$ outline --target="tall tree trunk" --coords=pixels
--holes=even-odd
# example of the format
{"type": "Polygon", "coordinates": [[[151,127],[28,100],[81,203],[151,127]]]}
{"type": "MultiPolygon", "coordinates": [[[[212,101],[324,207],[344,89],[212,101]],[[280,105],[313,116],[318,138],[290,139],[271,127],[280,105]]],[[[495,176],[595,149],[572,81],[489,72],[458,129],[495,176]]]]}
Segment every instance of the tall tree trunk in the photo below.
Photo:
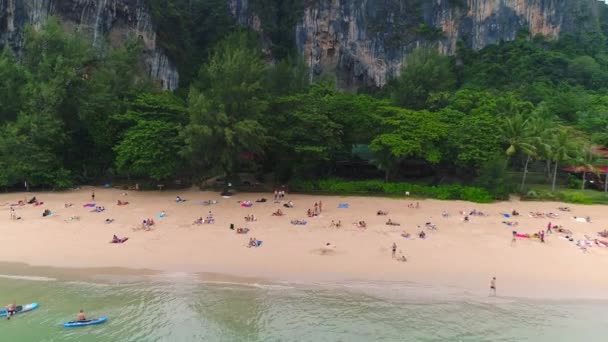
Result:
{"type": "Polygon", "coordinates": [[[546,168],[545,170],[547,174],[547,180],[551,180],[552,172],[551,173],[552,168],[551,167],[552,163],[551,160],[547,160],[546,163],[546,168]]]}
{"type": "Polygon", "coordinates": [[[555,192],[556,188],[556,180],[558,164],[558,161],[556,161],[554,167],[553,173],[552,188],[552,192],[555,192]]]}
{"type": "Polygon", "coordinates": [[[528,154],[524,167],[524,170],[521,184],[520,191],[522,191],[523,192],[528,171],[528,165],[531,158],[528,154]]]}
{"type": "Polygon", "coordinates": [[[604,192],[607,193],[608,193],[608,173],[605,174],[604,183],[604,192]]]}
{"type": "Polygon", "coordinates": [[[389,168],[385,168],[385,183],[388,183],[389,182],[389,178],[390,170],[389,168]]]}
{"type": "Polygon", "coordinates": [[[586,177],[586,173],[587,172],[583,171],[582,179],[582,183],[581,190],[584,190],[585,189],[586,177]]]}

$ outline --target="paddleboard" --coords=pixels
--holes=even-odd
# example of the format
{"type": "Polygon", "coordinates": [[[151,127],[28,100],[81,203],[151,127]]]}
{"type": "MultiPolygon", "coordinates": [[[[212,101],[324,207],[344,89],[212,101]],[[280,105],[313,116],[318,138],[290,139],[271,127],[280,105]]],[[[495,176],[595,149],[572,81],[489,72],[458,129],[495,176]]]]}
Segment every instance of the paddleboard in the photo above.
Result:
{"type": "Polygon", "coordinates": [[[97,319],[88,320],[84,321],[75,321],[64,323],[63,326],[67,328],[76,327],[81,327],[101,324],[107,321],[107,317],[101,317],[97,319]]]}
{"type": "MultiPolygon", "coordinates": [[[[30,303],[32,304],[20,305],[16,306],[16,310],[15,314],[18,314],[23,313],[37,309],[40,305],[37,303],[30,303]]],[[[1,311],[0,309],[0,317],[7,317],[8,313],[6,309],[2,309],[1,311]]]]}

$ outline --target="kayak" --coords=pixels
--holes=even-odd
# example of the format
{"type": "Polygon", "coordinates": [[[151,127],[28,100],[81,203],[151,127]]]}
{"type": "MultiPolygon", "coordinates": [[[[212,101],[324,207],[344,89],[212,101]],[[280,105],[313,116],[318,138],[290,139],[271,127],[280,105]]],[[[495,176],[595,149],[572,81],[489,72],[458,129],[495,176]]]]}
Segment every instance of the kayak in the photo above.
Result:
{"type": "MultiPolygon", "coordinates": [[[[16,306],[16,310],[15,314],[18,314],[23,313],[37,309],[40,305],[37,303],[30,303],[32,304],[20,305],[16,306]]],[[[1,311],[0,309],[0,317],[7,317],[8,313],[6,309],[2,309],[1,311]]]]}
{"type": "Polygon", "coordinates": [[[67,328],[75,327],[79,327],[102,324],[107,321],[107,317],[101,317],[97,319],[88,320],[84,321],[75,321],[64,323],[63,326],[67,328]]]}

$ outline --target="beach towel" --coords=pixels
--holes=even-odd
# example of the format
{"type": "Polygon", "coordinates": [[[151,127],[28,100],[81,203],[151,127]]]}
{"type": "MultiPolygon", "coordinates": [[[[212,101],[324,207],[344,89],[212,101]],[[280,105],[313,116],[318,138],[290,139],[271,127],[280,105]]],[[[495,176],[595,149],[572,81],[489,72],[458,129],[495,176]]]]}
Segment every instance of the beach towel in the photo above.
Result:
{"type": "Polygon", "coordinates": [[[581,217],[576,217],[578,218],[573,218],[575,221],[583,223],[586,223],[587,221],[586,219],[581,217]]]}
{"type": "Polygon", "coordinates": [[[349,208],[349,204],[347,203],[340,203],[338,206],[338,208],[340,208],[344,209],[349,208]]]}
{"type": "Polygon", "coordinates": [[[516,237],[521,238],[527,238],[531,237],[527,234],[524,234],[519,233],[515,234],[516,237]]]}
{"type": "Polygon", "coordinates": [[[243,207],[247,207],[248,208],[253,206],[253,204],[249,204],[243,203],[240,205],[243,207]]]}
{"type": "Polygon", "coordinates": [[[87,203],[82,206],[84,207],[92,207],[90,208],[96,207],[96,204],[92,203],[87,203]]]}
{"type": "Polygon", "coordinates": [[[175,200],[176,203],[183,203],[187,201],[188,200],[183,199],[181,200],[175,200]]]}
{"type": "Polygon", "coordinates": [[[164,215],[162,214],[158,214],[157,216],[156,214],[156,218],[157,218],[161,219],[166,217],[169,215],[165,214],[164,215]]]}
{"type": "Polygon", "coordinates": [[[259,241],[258,239],[257,243],[257,247],[260,247],[262,245],[262,241],[259,241]]]}
{"type": "Polygon", "coordinates": [[[510,214],[504,214],[502,215],[506,218],[510,218],[510,214]]]}

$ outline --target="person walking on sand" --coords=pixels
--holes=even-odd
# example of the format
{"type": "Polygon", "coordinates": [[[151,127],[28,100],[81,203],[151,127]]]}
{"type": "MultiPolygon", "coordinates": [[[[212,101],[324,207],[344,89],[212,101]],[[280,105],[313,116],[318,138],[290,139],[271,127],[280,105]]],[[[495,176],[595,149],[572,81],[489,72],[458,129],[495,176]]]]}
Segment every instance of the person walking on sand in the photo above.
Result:
{"type": "Polygon", "coordinates": [[[96,191],[92,190],[91,197],[92,201],[95,201],[95,192],[96,191]]]}
{"type": "Polygon", "coordinates": [[[516,231],[512,231],[512,236],[511,245],[513,248],[516,244],[516,236],[517,232],[516,231]]]}
{"type": "Polygon", "coordinates": [[[551,231],[552,227],[552,223],[550,222],[549,221],[547,228],[547,234],[552,234],[552,229],[551,231]]]}
{"type": "Polygon", "coordinates": [[[491,295],[496,296],[496,277],[493,277],[491,281],[490,287],[491,293],[491,295]]]}
{"type": "Polygon", "coordinates": [[[397,247],[396,243],[393,243],[392,246],[392,258],[395,258],[397,247]]]}
{"type": "Polygon", "coordinates": [[[319,201],[319,212],[322,213],[322,201],[319,201]]]}

